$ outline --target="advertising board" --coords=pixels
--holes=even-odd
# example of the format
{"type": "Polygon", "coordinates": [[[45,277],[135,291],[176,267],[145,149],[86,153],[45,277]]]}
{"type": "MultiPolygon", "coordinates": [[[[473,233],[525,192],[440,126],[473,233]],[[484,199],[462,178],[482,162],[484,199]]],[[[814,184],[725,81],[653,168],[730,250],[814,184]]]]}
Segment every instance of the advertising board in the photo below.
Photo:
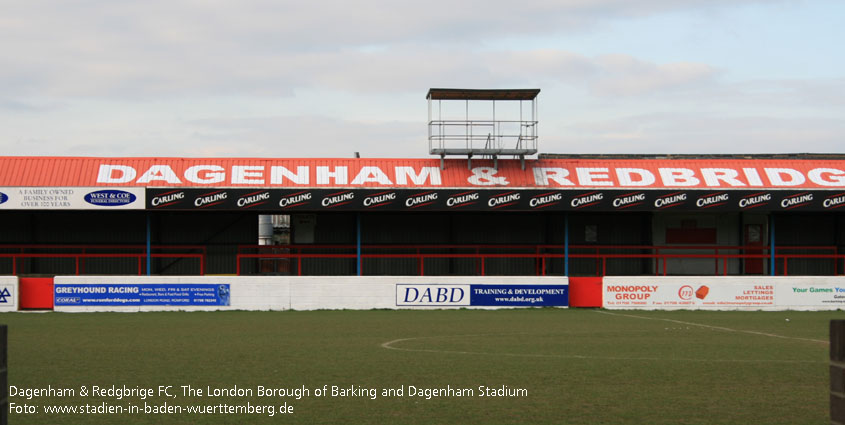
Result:
{"type": "Polygon", "coordinates": [[[568,306],[568,285],[496,284],[423,284],[399,283],[396,286],[396,306],[405,307],[430,307],[434,306],[443,307],[477,306],[486,307],[535,307],[548,306],[563,307],[568,306]]]}
{"type": "Polygon", "coordinates": [[[603,284],[603,307],[609,309],[657,309],[766,310],[785,310],[789,309],[812,310],[829,310],[845,307],[845,279],[833,277],[782,277],[748,276],[714,277],[691,276],[653,277],[638,276],[636,277],[605,277],[603,284]]]}
{"type": "Polygon", "coordinates": [[[838,191],[776,190],[665,190],[653,189],[632,191],[619,189],[581,190],[572,188],[548,189],[453,189],[349,188],[345,189],[219,188],[151,188],[146,191],[146,208],[150,210],[197,210],[310,211],[607,211],[744,211],[752,209],[756,211],[825,211],[845,205],[845,195],[838,191]]]}
{"type": "Polygon", "coordinates": [[[18,300],[19,296],[18,289],[19,287],[17,277],[11,276],[13,277],[0,277],[0,311],[14,311],[18,310],[18,300]]]}
{"type": "Polygon", "coordinates": [[[840,281],[840,283],[805,283],[800,281],[780,286],[778,290],[778,299],[779,305],[791,308],[826,307],[822,309],[845,309],[845,281],[840,281]]]}
{"type": "Polygon", "coordinates": [[[445,276],[436,278],[420,276],[195,276],[57,276],[52,294],[55,301],[55,310],[65,312],[122,311],[141,311],[282,310],[331,310],[476,308],[485,309],[551,306],[568,307],[568,279],[564,277],[537,277],[511,276],[505,281],[500,277],[479,277],[445,276]]]}
{"type": "Polygon", "coordinates": [[[114,188],[92,187],[0,187],[0,209],[27,210],[56,210],[135,209],[139,210],[145,208],[145,190],[141,188],[114,188]]]}
{"type": "Polygon", "coordinates": [[[182,284],[178,283],[166,284],[54,284],[54,306],[209,306],[228,306],[230,302],[230,284],[182,284]]]}

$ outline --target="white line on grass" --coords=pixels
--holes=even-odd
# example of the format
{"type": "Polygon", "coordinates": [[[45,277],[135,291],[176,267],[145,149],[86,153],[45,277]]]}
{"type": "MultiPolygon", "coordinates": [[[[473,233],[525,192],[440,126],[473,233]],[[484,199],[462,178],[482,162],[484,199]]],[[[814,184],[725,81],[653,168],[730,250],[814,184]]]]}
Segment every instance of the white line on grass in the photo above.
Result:
{"type": "Polygon", "coordinates": [[[829,342],[825,340],[812,339],[808,338],[792,337],[781,335],[755,331],[730,328],[682,321],[671,319],[660,318],[608,312],[599,310],[593,310],[598,313],[615,316],[625,317],[649,320],[654,320],[663,321],[691,326],[696,326],[705,328],[730,332],[743,333],[761,336],[784,339],[813,342],[816,343],[829,344],[829,342]]]}
{"type": "Polygon", "coordinates": [[[825,362],[804,360],[740,359],[713,359],[679,358],[636,357],[597,356],[518,353],[499,353],[489,352],[424,349],[403,348],[392,346],[401,342],[428,339],[436,339],[462,337],[474,337],[516,335],[530,335],[528,334],[473,334],[471,335],[453,335],[401,338],[382,343],[380,347],[390,350],[412,352],[447,354],[491,356],[502,357],[560,358],[594,360],[660,361],[701,362],[730,363],[777,363],[792,364],[815,363],[827,363],[825,362]]]}

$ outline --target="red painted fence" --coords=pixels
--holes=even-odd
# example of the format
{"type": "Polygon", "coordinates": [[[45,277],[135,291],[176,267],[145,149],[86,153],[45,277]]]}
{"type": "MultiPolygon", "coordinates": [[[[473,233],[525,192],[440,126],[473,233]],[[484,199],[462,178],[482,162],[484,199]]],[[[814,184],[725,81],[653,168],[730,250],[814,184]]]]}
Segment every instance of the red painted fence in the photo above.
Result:
{"type": "MultiPolygon", "coordinates": [[[[137,275],[143,275],[146,264],[147,256],[146,245],[85,245],[45,244],[2,244],[0,248],[0,259],[8,259],[11,263],[11,275],[20,275],[26,261],[40,258],[49,259],[65,259],[72,262],[75,276],[86,274],[86,259],[135,259],[137,264],[137,275]]],[[[192,259],[196,261],[198,275],[205,275],[206,247],[199,245],[151,245],[150,258],[192,259]]]]}
{"type": "MultiPolygon", "coordinates": [[[[682,259],[713,259],[713,275],[728,275],[729,260],[770,260],[769,247],[751,246],[685,245],[679,246],[633,245],[570,245],[568,259],[590,259],[595,261],[594,277],[607,275],[608,262],[620,259],[646,259],[654,262],[654,275],[667,275],[668,263],[682,259]]],[[[476,259],[476,274],[486,276],[486,261],[493,259],[507,259],[526,258],[535,260],[535,275],[546,275],[551,262],[564,263],[566,256],[562,245],[361,245],[361,274],[366,274],[367,259],[413,259],[417,261],[417,275],[426,275],[425,263],[428,258],[476,259]],[[450,251],[459,250],[464,251],[459,253],[450,251]]],[[[284,269],[286,273],[302,275],[302,260],[315,259],[358,259],[357,245],[342,244],[332,245],[243,245],[238,247],[236,274],[242,274],[242,259],[279,260],[286,262],[284,269]]],[[[789,264],[792,259],[811,259],[828,261],[833,265],[834,275],[845,274],[845,254],[839,252],[837,246],[782,246],[775,249],[775,260],[781,265],[776,274],[789,275],[789,264]]]]}

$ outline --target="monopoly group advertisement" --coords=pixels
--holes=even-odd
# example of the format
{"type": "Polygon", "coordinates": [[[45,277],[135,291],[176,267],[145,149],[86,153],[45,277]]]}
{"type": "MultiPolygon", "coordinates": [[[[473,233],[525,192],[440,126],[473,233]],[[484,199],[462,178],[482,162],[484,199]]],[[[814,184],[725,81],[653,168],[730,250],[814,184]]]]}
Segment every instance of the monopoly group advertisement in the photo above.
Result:
{"type": "Polygon", "coordinates": [[[606,277],[603,284],[603,307],[609,309],[701,309],[724,310],[740,309],[749,310],[833,310],[845,307],[845,279],[803,277],[799,278],[779,277],[696,277],[661,277],[657,278],[637,277],[606,277]]]}

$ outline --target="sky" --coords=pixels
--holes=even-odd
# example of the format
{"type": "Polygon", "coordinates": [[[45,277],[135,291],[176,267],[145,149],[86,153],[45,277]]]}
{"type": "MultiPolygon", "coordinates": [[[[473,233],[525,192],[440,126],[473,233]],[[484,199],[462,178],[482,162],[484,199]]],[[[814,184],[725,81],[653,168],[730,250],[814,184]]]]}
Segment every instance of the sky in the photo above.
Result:
{"type": "Polygon", "coordinates": [[[508,89],[538,87],[538,151],[552,153],[595,154],[845,153],[845,25],[845,2],[838,0],[437,0],[419,1],[379,0],[344,1],[230,0],[0,0],[0,155],[187,157],[348,158],[359,152],[362,157],[428,158],[428,88],[508,89]]]}

